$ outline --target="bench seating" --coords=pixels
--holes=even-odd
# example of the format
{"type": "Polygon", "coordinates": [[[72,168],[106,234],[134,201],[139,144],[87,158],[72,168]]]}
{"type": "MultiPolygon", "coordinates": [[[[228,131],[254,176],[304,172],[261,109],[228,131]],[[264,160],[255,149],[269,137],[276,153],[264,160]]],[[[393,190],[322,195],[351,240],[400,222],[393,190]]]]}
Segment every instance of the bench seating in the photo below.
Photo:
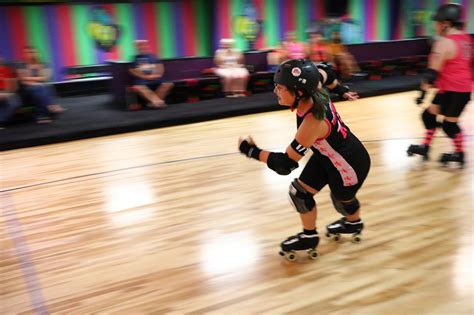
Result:
{"type": "MultiPolygon", "coordinates": [[[[191,57],[187,58],[167,59],[162,61],[165,68],[164,81],[173,82],[174,86],[171,92],[167,97],[166,102],[170,104],[188,102],[193,102],[201,100],[210,99],[223,96],[222,89],[219,77],[214,74],[213,69],[215,65],[212,57],[191,57]]],[[[130,93],[133,92],[129,88],[133,83],[133,78],[128,70],[131,65],[131,62],[113,61],[109,61],[111,77],[110,90],[114,97],[115,102],[120,108],[124,106],[129,109],[135,109],[141,107],[136,105],[136,101],[130,104],[130,100],[136,100],[130,93]]],[[[273,73],[266,71],[266,51],[260,51],[245,53],[245,60],[250,72],[250,77],[247,89],[249,93],[257,93],[269,91],[273,88],[273,73]]]]}
{"type": "MultiPolygon", "coordinates": [[[[353,80],[361,80],[365,79],[378,80],[384,77],[400,74],[407,75],[414,75],[426,67],[426,61],[430,48],[428,39],[423,38],[405,40],[376,42],[347,45],[348,51],[353,54],[362,71],[354,76],[353,80]]],[[[186,57],[186,58],[164,59],[165,73],[164,80],[173,82],[175,86],[167,98],[168,103],[192,102],[222,96],[221,87],[218,76],[214,75],[212,70],[214,66],[213,57],[186,57]]],[[[132,85],[132,79],[128,71],[130,62],[111,61],[104,65],[69,67],[65,73],[71,79],[55,83],[59,96],[72,95],[83,93],[98,93],[109,91],[114,95],[115,101],[120,107],[127,103],[126,87],[132,85]]],[[[267,51],[245,52],[245,62],[251,74],[247,90],[249,94],[271,91],[273,87],[273,73],[267,71],[267,51]]]]}

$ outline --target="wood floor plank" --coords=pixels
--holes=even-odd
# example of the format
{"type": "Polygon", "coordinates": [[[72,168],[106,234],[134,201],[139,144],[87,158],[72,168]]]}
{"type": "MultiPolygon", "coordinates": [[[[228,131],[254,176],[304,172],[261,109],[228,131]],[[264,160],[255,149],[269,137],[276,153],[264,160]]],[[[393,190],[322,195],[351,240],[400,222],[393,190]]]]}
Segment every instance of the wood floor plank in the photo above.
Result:
{"type": "MultiPolygon", "coordinates": [[[[420,142],[423,132],[420,114],[422,109],[413,104],[416,91],[335,104],[343,119],[364,143],[372,156],[372,170],[359,196],[366,225],[361,244],[352,244],[347,236],[338,244],[323,237],[318,248],[321,255],[315,262],[303,255],[293,264],[278,256],[278,245],[283,239],[300,230],[299,218],[287,201],[288,184],[300,173],[305,162],[290,176],[279,176],[261,164],[240,155],[236,149],[237,137],[251,134],[261,147],[282,151],[294,137],[295,125],[294,114],[284,111],[237,117],[215,121],[11,151],[1,153],[2,250],[0,303],[3,313],[38,313],[41,303],[50,313],[69,314],[104,313],[117,314],[472,314],[474,310],[474,238],[473,195],[474,118],[471,104],[461,118],[468,161],[463,170],[441,168],[436,161],[438,155],[453,148],[440,129],[434,141],[431,161],[423,164],[419,159],[407,157],[405,151],[409,144],[420,142]],[[37,279],[38,287],[34,289],[33,278],[37,279]]],[[[323,235],[325,225],[340,217],[332,206],[328,190],[324,189],[316,198],[319,211],[318,228],[323,235]]]]}

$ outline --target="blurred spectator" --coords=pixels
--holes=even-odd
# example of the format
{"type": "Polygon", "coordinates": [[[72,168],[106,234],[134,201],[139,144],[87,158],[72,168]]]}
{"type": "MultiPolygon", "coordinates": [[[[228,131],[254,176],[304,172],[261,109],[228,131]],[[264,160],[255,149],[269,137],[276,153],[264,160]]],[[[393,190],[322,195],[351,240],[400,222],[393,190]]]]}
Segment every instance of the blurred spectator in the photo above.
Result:
{"type": "Polygon", "coordinates": [[[46,83],[51,75],[51,71],[48,66],[40,60],[38,52],[34,47],[26,46],[23,50],[23,56],[24,60],[18,65],[18,76],[20,83],[20,94],[22,97],[22,102],[31,103],[35,108],[36,119],[38,123],[50,123],[51,119],[50,114],[55,114],[63,112],[64,108],[56,102],[52,88],[46,83]]]}
{"type": "Polygon", "coordinates": [[[332,32],[331,37],[331,42],[329,45],[329,51],[334,64],[336,68],[340,75],[341,79],[349,79],[353,73],[359,71],[357,63],[353,55],[349,53],[345,45],[342,44],[341,38],[339,32],[332,32]]]}
{"type": "Polygon", "coordinates": [[[134,90],[148,102],[147,106],[154,109],[166,107],[165,99],[173,87],[174,83],[163,82],[162,78],[165,70],[163,65],[159,58],[158,58],[151,53],[151,49],[147,40],[136,40],[135,43],[138,54],[135,56],[130,73],[135,77],[133,86],[134,90]]]}
{"type": "Polygon", "coordinates": [[[267,71],[274,72],[276,71],[278,67],[285,59],[286,54],[285,52],[280,45],[276,46],[276,47],[268,49],[267,58],[267,71]]]}
{"type": "Polygon", "coordinates": [[[288,32],[285,39],[283,43],[283,47],[286,53],[285,58],[285,60],[292,59],[304,59],[306,58],[308,54],[308,50],[307,45],[303,42],[298,41],[294,32],[288,32]]]}
{"type": "Polygon", "coordinates": [[[238,97],[245,96],[249,73],[244,64],[244,55],[240,50],[233,48],[234,40],[232,39],[220,39],[220,48],[215,52],[214,61],[217,66],[215,73],[221,78],[224,94],[225,92],[226,97],[238,97]]]}
{"type": "Polygon", "coordinates": [[[9,66],[5,64],[4,60],[0,56],[0,129],[4,128],[6,124],[15,113],[15,112],[20,106],[20,102],[18,98],[15,93],[17,89],[17,85],[15,75],[13,70],[9,66]]]}
{"type": "Polygon", "coordinates": [[[309,49],[309,59],[314,63],[327,62],[331,62],[331,55],[329,54],[328,47],[326,43],[324,38],[321,33],[320,33],[315,32],[310,34],[309,49]]]}

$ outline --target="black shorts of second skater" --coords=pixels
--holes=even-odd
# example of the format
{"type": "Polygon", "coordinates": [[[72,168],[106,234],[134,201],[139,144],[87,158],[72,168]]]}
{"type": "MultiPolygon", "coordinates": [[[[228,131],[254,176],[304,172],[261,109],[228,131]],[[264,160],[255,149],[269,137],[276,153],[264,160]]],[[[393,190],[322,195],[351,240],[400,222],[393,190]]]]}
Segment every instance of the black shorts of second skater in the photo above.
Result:
{"type": "Polygon", "coordinates": [[[447,117],[459,117],[466,105],[471,99],[471,92],[458,92],[446,91],[444,92],[438,92],[433,99],[432,104],[438,105],[440,106],[441,114],[447,117]]]}
{"type": "Polygon", "coordinates": [[[350,186],[344,186],[341,174],[339,172],[328,158],[317,151],[314,151],[302,172],[299,178],[302,182],[319,191],[321,191],[327,184],[335,198],[342,201],[348,201],[354,198],[357,192],[361,187],[369,172],[370,166],[370,156],[361,144],[359,150],[351,156],[351,161],[348,161],[354,170],[357,176],[357,184],[350,186]]]}

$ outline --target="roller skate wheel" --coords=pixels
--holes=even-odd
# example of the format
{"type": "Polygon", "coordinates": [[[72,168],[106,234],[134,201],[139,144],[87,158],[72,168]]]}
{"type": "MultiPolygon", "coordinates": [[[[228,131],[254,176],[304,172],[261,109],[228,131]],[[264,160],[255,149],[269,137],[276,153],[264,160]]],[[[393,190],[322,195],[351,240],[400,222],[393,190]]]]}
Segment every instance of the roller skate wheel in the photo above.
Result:
{"type": "Polygon", "coordinates": [[[333,240],[336,242],[340,242],[341,241],[341,237],[340,234],[336,234],[333,236],[333,240]]]}
{"type": "Polygon", "coordinates": [[[285,256],[285,253],[283,251],[279,251],[279,255],[281,256],[285,256]]]}
{"type": "Polygon", "coordinates": [[[407,151],[407,155],[410,157],[413,156],[413,153],[409,151],[407,151]]]}
{"type": "Polygon", "coordinates": [[[285,254],[285,258],[289,261],[294,261],[298,258],[297,257],[296,253],[292,252],[288,252],[286,253],[285,254]]]}
{"type": "Polygon", "coordinates": [[[326,232],[325,235],[328,239],[329,238],[331,237],[331,234],[328,232],[326,232]]]}
{"type": "Polygon", "coordinates": [[[360,235],[354,235],[352,238],[352,242],[355,243],[359,243],[363,240],[362,239],[360,235]]]}
{"type": "Polygon", "coordinates": [[[312,250],[308,250],[309,257],[313,260],[317,259],[319,257],[319,253],[315,250],[314,249],[312,250]]]}

